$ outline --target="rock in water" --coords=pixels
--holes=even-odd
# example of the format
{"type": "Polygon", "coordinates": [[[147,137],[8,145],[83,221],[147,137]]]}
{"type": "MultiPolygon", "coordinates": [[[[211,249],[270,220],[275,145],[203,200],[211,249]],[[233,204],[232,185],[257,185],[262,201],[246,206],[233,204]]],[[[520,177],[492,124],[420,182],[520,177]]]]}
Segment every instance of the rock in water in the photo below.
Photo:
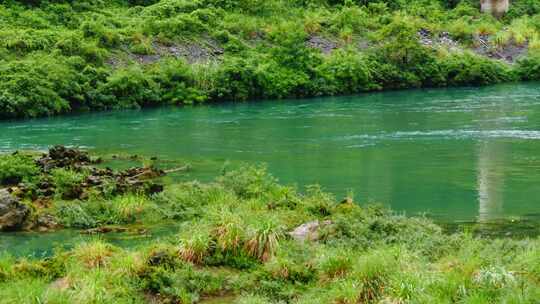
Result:
{"type": "Polygon", "coordinates": [[[0,190],[0,231],[15,230],[21,228],[24,222],[28,216],[30,211],[26,205],[20,203],[19,199],[10,194],[7,190],[0,190]]]}

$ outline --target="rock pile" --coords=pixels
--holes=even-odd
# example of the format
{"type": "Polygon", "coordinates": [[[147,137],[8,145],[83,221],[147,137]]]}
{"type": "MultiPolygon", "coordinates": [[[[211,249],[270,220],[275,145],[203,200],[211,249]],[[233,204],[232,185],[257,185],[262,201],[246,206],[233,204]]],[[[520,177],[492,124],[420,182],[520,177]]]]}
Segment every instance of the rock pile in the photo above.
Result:
{"type": "Polygon", "coordinates": [[[65,168],[70,167],[75,168],[92,164],[100,163],[100,159],[92,161],[87,152],[76,149],[67,148],[63,146],[57,145],[50,149],[48,153],[43,155],[40,159],[37,160],[37,163],[44,172],[48,172],[55,168],[65,168]]]}
{"type": "Polygon", "coordinates": [[[419,41],[422,45],[430,47],[437,47],[441,46],[447,48],[451,50],[456,50],[460,47],[457,41],[453,40],[448,32],[442,32],[435,36],[429,29],[421,28],[417,33],[419,41]]]}

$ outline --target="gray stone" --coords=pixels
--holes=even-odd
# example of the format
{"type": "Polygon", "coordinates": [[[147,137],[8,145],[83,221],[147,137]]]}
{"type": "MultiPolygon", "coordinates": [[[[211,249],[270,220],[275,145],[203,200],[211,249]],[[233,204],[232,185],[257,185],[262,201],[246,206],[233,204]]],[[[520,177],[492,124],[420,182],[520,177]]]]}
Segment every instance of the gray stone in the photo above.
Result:
{"type": "Polygon", "coordinates": [[[24,222],[28,216],[30,212],[29,208],[20,202],[19,199],[14,196],[6,190],[0,190],[0,231],[9,230],[15,230],[21,228],[24,222]]]}
{"type": "Polygon", "coordinates": [[[296,240],[301,242],[308,241],[315,241],[319,239],[319,231],[321,228],[332,224],[332,222],[328,220],[321,222],[317,220],[305,223],[299,226],[289,233],[290,236],[296,240]]]}

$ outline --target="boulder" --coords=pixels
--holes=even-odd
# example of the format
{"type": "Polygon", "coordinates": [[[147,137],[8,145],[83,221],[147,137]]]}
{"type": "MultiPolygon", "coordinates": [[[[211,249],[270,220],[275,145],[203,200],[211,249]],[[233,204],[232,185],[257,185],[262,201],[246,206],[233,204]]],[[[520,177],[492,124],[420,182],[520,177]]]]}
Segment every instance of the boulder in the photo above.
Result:
{"type": "Polygon", "coordinates": [[[20,202],[19,199],[6,190],[0,190],[0,231],[15,230],[21,228],[26,219],[30,213],[29,208],[20,202]]]}
{"type": "Polygon", "coordinates": [[[305,223],[299,226],[289,233],[290,236],[296,240],[301,242],[308,241],[315,241],[319,239],[319,231],[321,228],[332,224],[332,222],[328,220],[321,222],[317,220],[305,223]]]}
{"type": "Polygon", "coordinates": [[[59,228],[60,228],[60,226],[57,221],[55,217],[49,214],[43,214],[39,216],[34,224],[33,230],[34,229],[36,229],[41,232],[45,232],[59,228]]]}

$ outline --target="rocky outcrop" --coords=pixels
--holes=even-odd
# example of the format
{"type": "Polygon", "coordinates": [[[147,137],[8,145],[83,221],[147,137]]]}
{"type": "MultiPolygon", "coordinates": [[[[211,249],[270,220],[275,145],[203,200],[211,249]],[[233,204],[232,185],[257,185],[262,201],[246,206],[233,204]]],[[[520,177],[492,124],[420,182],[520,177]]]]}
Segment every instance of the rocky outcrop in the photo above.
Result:
{"type": "Polygon", "coordinates": [[[30,212],[29,208],[20,202],[19,199],[12,195],[6,190],[0,190],[0,231],[15,230],[21,228],[24,223],[30,212]]]}
{"type": "Polygon", "coordinates": [[[338,48],[339,46],[336,42],[322,36],[313,35],[309,37],[309,38],[306,42],[306,46],[310,48],[318,49],[324,54],[329,54],[334,50],[338,48]]]}
{"type": "Polygon", "coordinates": [[[513,63],[523,57],[527,55],[529,46],[527,42],[520,44],[516,43],[515,39],[510,39],[510,41],[503,45],[496,46],[490,41],[494,38],[484,34],[485,35],[476,35],[474,38],[475,47],[473,48],[474,52],[480,55],[488,57],[494,59],[503,60],[509,63],[513,63]]]}
{"type": "Polygon", "coordinates": [[[38,158],[37,163],[45,173],[55,168],[80,167],[86,165],[93,164],[99,162],[99,160],[92,160],[89,156],[87,152],[76,149],[69,148],[59,145],[49,148],[49,153],[44,155],[39,159],[38,158]]]}
{"type": "Polygon", "coordinates": [[[21,196],[27,195],[36,198],[42,198],[49,199],[55,196],[57,192],[56,186],[50,177],[50,173],[55,169],[63,168],[79,172],[84,172],[88,174],[82,182],[72,186],[72,188],[64,191],[62,198],[66,200],[81,199],[87,199],[89,192],[93,191],[98,193],[113,192],[108,194],[121,194],[129,192],[139,192],[149,194],[153,194],[163,191],[163,185],[153,181],[153,180],[166,174],[166,172],[152,167],[136,167],[119,171],[108,168],[98,168],[92,165],[102,162],[99,158],[95,159],[91,158],[87,152],[58,145],[52,148],[40,158],[36,162],[40,168],[41,173],[41,178],[34,188],[29,188],[24,185],[19,185],[15,191],[21,196]]]}

